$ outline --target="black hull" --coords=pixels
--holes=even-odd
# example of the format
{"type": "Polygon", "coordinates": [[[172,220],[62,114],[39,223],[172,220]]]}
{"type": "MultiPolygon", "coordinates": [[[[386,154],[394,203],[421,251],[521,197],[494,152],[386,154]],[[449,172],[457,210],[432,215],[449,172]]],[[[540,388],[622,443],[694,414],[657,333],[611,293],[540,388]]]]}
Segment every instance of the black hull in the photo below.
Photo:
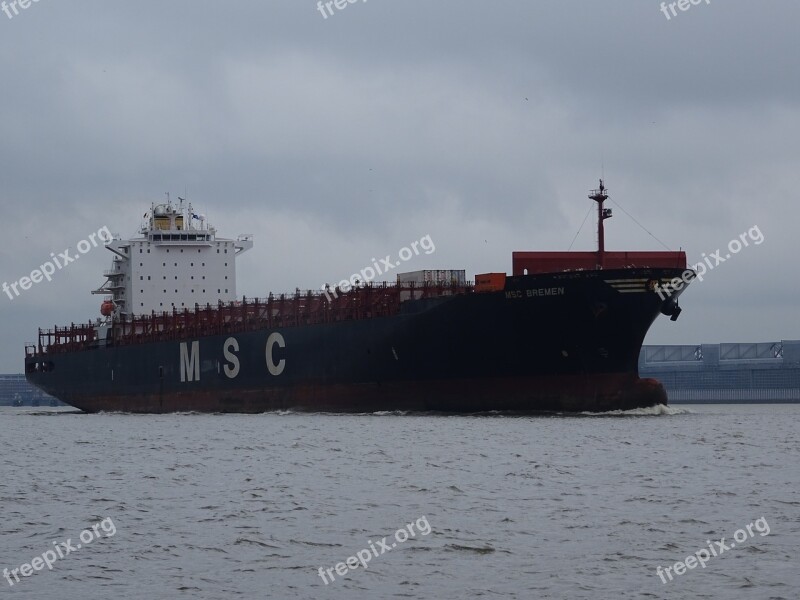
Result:
{"type": "Polygon", "coordinates": [[[508,277],[505,291],[448,296],[405,302],[399,315],[134,345],[100,347],[73,352],[26,357],[27,379],[45,392],[84,411],[165,412],[260,412],[278,410],[365,412],[402,410],[458,412],[509,411],[600,411],[651,406],[668,401],[662,386],[653,380],[640,380],[637,370],[639,352],[647,331],[666,303],[652,288],[652,282],[680,277],[682,269],[628,269],[508,277]]]}

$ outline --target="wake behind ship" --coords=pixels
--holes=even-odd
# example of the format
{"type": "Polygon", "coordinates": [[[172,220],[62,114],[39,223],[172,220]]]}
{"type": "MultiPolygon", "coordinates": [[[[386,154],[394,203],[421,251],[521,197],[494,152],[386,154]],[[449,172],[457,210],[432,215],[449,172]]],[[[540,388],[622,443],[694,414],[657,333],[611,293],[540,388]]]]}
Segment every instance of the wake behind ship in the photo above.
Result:
{"type": "Polygon", "coordinates": [[[660,313],[678,319],[678,297],[692,276],[684,252],[609,252],[604,249],[604,220],[612,215],[603,205],[608,196],[602,181],[590,197],[597,203],[598,248],[596,252],[513,252],[511,273],[481,273],[468,283],[462,271],[445,271],[446,279],[431,271],[400,275],[396,284],[369,284],[320,292],[269,295],[266,299],[235,299],[236,257],[253,246],[252,236],[224,239],[183,201],[152,206],[138,237],[112,240],[106,246],[115,255],[105,283],[92,293],[104,295],[102,320],[39,332],[38,345],[25,347],[26,379],[45,392],[84,411],[167,412],[260,412],[278,410],[357,412],[390,411],[436,411],[466,413],[489,411],[604,411],[667,404],[666,392],[658,381],[638,378],[638,356],[647,331],[660,313]]]}

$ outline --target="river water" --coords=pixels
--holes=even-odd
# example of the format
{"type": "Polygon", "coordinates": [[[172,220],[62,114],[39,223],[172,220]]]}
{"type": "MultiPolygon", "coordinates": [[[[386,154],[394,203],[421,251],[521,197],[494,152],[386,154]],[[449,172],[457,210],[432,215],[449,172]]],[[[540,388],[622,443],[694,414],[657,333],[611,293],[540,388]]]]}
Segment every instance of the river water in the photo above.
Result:
{"type": "Polygon", "coordinates": [[[9,573],[0,580],[3,598],[144,599],[495,598],[730,598],[797,599],[800,595],[800,462],[799,405],[705,405],[618,414],[563,416],[310,415],[306,414],[137,416],[120,414],[86,415],[63,409],[0,408],[0,567],[9,573]]]}

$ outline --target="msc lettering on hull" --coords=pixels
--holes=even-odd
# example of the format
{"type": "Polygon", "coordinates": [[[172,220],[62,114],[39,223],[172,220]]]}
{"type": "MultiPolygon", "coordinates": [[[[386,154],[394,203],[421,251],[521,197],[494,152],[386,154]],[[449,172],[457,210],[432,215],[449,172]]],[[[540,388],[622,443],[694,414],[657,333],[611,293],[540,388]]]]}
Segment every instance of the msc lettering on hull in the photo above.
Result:
{"type": "Polygon", "coordinates": [[[562,287],[554,287],[550,288],[544,288],[521,290],[506,291],[504,296],[508,299],[513,299],[526,297],[559,296],[565,295],[565,289],[562,287]]]}
{"type": "Polygon", "coordinates": [[[200,379],[199,340],[192,342],[191,356],[189,354],[188,347],[186,342],[180,343],[181,382],[191,382],[200,379]]]}
{"type": "MultiPolygon", "coordinates": [[[[192,382],[200,380],[200,352],[199,341],[180,342],[180,382],[192,382]]],[[[267,338],[265,350],[265,356],[267,371],[273,376],[278,376],[282,374],[286,365],[286,359],[281,359],[275,362],[274,349],[276,345],[282,349],[286,347],[285,339],[279,332],[273,332],[267,338]]],[[[226,362],[223,366],[223,371],[226,377],[233,379],[237,377],[240,372],[240,361],[237,354],[240,348],[238,340],[233,337],[228,337],[223,344],[222,352],[226,362]]]]}
{"type": "Polygon", "coordinates": [[[274,332],[268,337],[266,345],[266,359],[267,367],[271,375],[276,376],[280,375],[283,371],[285,367],[285,361],[283,358],[276,364],[273,357],[273,350],[275,343],[281,348],[285,348],[285,341],[283,337],[280,333],[274,332]]]}
{"type": "Polygon", "coordinates": [[[226,376],[231,379],[235,378],[238,374],[240,369],[240,365],[238,357],[233,353],[239,351],[239,346],[238,342],[235,338],[231,337],[225,341],[223,348],[224,358],[230,364],[225,364],[223,369],[226,376]]]}

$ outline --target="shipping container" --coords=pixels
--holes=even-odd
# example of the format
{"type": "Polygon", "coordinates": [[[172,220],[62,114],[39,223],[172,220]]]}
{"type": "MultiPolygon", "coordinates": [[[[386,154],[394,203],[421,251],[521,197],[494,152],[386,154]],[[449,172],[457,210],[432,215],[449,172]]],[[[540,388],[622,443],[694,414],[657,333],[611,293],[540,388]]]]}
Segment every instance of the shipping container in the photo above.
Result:
{"type": "Polygon", "coordinates": [[[413,283],[417,285],[429,284],[434,285],[460,285],[462,286],[466,284],[466,270],[422,270],[398,274],[397,278],[397,282],[401,284],[406,284],[413,283]]]}
{"type": "Polygon", "coordinates": [[[484,292],[501,291],[505,289],[506,273],[487,273],[485,274],[477,274],[475,277],[475,292],[484,292]]]}

